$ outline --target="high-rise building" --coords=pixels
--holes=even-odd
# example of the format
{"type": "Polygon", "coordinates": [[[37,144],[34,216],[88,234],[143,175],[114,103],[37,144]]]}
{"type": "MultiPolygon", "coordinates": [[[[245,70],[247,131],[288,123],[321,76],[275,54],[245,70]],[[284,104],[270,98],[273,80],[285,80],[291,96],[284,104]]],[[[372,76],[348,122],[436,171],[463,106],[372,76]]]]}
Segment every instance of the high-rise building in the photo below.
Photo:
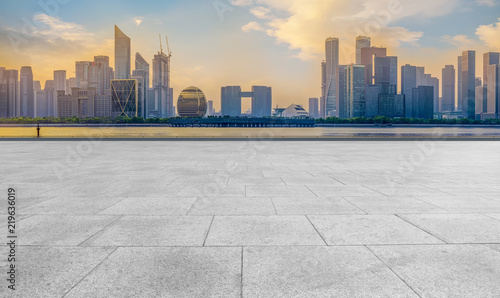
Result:
{"type": "Polygon", "coordinates": [[[54,82],[55,86],[54,86],[56,91],[64,91],[67,93],[69,93],[67,89],[66,91],[66,70],[55,70],[54,73],[54,82]]]}
{"type": "Polygon", "coordinates": [[[483,58],[483,85],[486,86],[488,85],[488,68],[491,64],[492,65],[500,64],[500,53],[496,52],[487,52],[489,53],[484,53],[483,58]]]}
{"type": "Polygon", "coordinates": [[[326,115],[326,82],[327,78],[326,73],[326,61],[322,61],[321,66],[321,76],[322,80],[321,87],[320,108],[320,117],[325,119],[326,115]]]}
{"type": "Polygon", "coordinates": [[[146,109],[147,111],[146,102],[147,90],[145,87],[146,83],[144,75],[142,75],[142,71],[138,71],[134,70],[133,75],[129,77],[131,78],[129,79],[135,79],[137,82],[137,95],[138,93],[137,102],[138,102],[137,109],[137,116],[145,119],[149,117],[146,116],[146,109]]]}
{"type": "Polygon", "coordinates": [[[207,116],[214,116],[215,114],[215,109],[213,107],[213,100],[212,102],[211,100],[207,102],[207,116]]]}
{"type": "Polygon", "coordinates": [[[475,56],[475,51],[464,51],[462,55],[462,117],[470,119],[475,119],[475,81],[476,75],[475,71],[476,67],[475,62],[476,54],[475,56]]]}
{"type": "Polygon", "coordinates": [[[3,73],[3,79],[7,87],[7,103],[8,117],[20,117],[21,113],[20,97],[19,78],[19,70],[5,70],[3,73]]]}
{"type": "Polygon", "coordinates": [[[33,73],[31,67],[27,66],[21,67],[20,76],[20,92],[21,112],[21,116],[26,117],[35,118],[35,98],[33,84],[33,73]]]}
{"type": "Polygon", "coordinates": [[[52,117],[57,117],[58,113],[57,110],[58,104],[57,106],[57,101],[58,93],[55,87],[55,83],[54,80],[47,80],[45,83],[44,89],[44,93],[45,99],[47,105],[46,107],[47,115],[45,116],[52,117]]]}
{"type": "Polygon", "coordinates": [[[393,56],[388,56],[384,57],[374,57],[375,72],[374,70],[375,78],[375,84],[387,83],[391,85],[396,85],[397,87],[398,81],[398,61],[397,57],[393,56]]]}
{"type": "Polygon", "coordinates": [[[425,67],[416,67],[416,80],[417,86],[429,86],[428,82],[427,81],[425,71],[425,67]]]}
{"type": "Polygon", "coordinates": [[[222,116],[232,116],[232,117],[241,115],[241,86],[227,86],[221,88],[221,112],[222,116]]]}
{"type": "Polygon", "coordinates": [[[86,89],[76,88],[69,93],[65,94],[64,90],[59,90],[57,98],[57,105],[58,117],[70,117],[89,118],[94,117],[94,105],[96,93],[96,89],[91,87],[86,89]]]}
{"type": "Polygon", "coordinates": [[[157,109],[156,111],[150,111],[150,116],[155,116],[161,118],[165,118],[172,114],[173,108],[173,95],[169,95],[170,89],[170,57],[162,52],[158,52],[158,54],[154,56],[153,63],[153,89],[155,93],[155,102],[157,109]]]}
{"type": "Polygon", "coordinates": [[[336,116],[340,118],[347,118],[349,117],[348,106],[349,104],[346,95],[347,89],[346,91],[347,85],[347,72],[346,74],[347,66],[345,65],[339,65],[338,82],[338,99],[339,97],[337,108],[337,112],[336,116]]]}
{"type": "Polygon", "coordinates": [[[375,85],[371,84],[373,85],[368,85],[366,86],[365,97],[365,117],[368,118],[372,118],[378,115],[379,111],[379,95],[381,92],[381,86],[379,85],[375,85]]]}
{"type": "Polygon", "coordinates": [[[374,64],[375,57],[387,57],[387,52],[386,48],[378,47],[367,47],[361,49],[361,64],[365,66],[365,73],[366,71],[365,80],[367,85],[374,84],[375,75],[374,64]]]}
{"type": "Polygon", "coordinates": [[[487,95],[488,97],[487,87],[479,86],[478,85],[475,89],[475,110],[476,120],[482,120],[482,116],[488,112],[487,95]]]}
{"type": "Polygon", "coordinates": [[[434,118],[434,91],[432,86],[419,86],[413,89],[413,103],[412,107],[413,111],[413,118],[432,119],[434,118]]]}
{"type": "Polygon", "coordinates": [[[111,117],[115,118],[118,117],[128,117],[126,118],[138,117],[139,104],[138,97],[138,84],[137,80],[133,79],[129,79],[125,80],[111,80],[111,117]]]}
{"type": "Polygon", "coordinates": [[[319,118],[319,99],[317,98],[309,98],[309,113],[310,117],[317,118],[319,118]]]}
{"type": "Polygon", "coordinates": [[[362,64],[361,57],[361,50],[362,48],[371,47],[371,41],[370,37],[363,36],[360,36],[356,37],[356,58],[355,62],[357,66],[358,65],[362,64]]]}
{"type": "Polygon", "coordinates": [[[458,56],[457,79],[457,111],[462,111],[462,56],[458,56]]]}
{"type": "Polygon", "coordinates": [[[325,112],[326,116],[329,117],[338,116],[339,114],[338,108],[339,104],[339,38],[328,38],[325,43],[326,49],[326,79],[325,102],[326,107],[325,112]]]}
{"type": "Polygon", "coordinates": [[[488,79],[487,111],[488,114],[494,114],[497,119],[500,119],[500,65],[488,65],[488,79]]]}
{"type": "Polygon", "coordinates": [[[270,117],[272,114],[272,88],[264,86],[252,86],[252,91],[253,95],[252,100],[252,117],[270,117]]]}
{"type": "Polygon", "coordinates": [[[141,55],[140,53],[136,53],[135,58],[135,69],[133,72],[133,77],[142,77],[144,82],[141,86],[141,91],[139,92],[143,95],[140,95],[144,105],[144,108],[141,114],[144,115],[141,117],[148,118],[149,116],[149,107],[150,107],[149,103],[150,97],[149,99],[150,69],[150,65],[146,61],[141,55]]]}
{"type": "Polygon", "coordinates": [[[96,88],[97,92],[96,95],[105,95],[107,90],[110,90],[110,83],[113,78],[113,69],[109,65],[109,57],[100,55],[94,57],[94,62],[91,63],[88,69],[88,86],[92,88],[96,88]]]}
{"type": "Polygon", "coordinates": [[[41,86],[41,82],[39,81],[33,81],[33,89],[34,91],[38,91],[42,90],[41,86]]]}
{"type": "Polygon", "coordinates": [[[432,86],[434,91],[433,101],[434,103],[434,107],[433,109],[436,113],[441,111],[440,110],[441,105],[440,103],[440,99],[439,95],[440,91],[439,79],[435,77],[431,77],[430,80],[430,86],[432,86]]]}
{"type": "Polygon", "coordinates": [[[126,35],[115,25],[115,70],[114,68],[115,74],[115,79],[128,79],[131,73],[131,42],[130,38],[126,35]]]}
{"type": "Polygon", "coordinates": [[[366,108],[365,105],[365,95],[364,97],[365,89],[365,65],[356,65],[352,64],[347,66],[345,72],[346,82],[345,86],[346,86],[345,98],[347,99],[346,105],[346,109],[345,118],[365,117],[366,108]]]}
{"type": "Polygon", "coordinates": [[[89,76],[88,72],[89,68],[89,66],[93,63],[89,61],[76,61],[75,64],[75,76],[78,83],[78,88],[87,88],[88,86],[88,80],[89,76]]]}
{"type": "Polygon", "coordinates": [[[456,76],[455,69],[453,65],[446,65],[442,70],[442,93],[441,112],[453,112],[455,109],[455,80],[456,76]]]}
{"type": "Polygon", "coordinates": [[[413,89],[417,87],[417,67],[407,64],[401,67],[401,94],[403,94],[405,98],[405,118],[413,118],[412,112],[412,108],[413,104],[412,99],[413,93],[413,89]]]}
{"type": "Polygon", "coordinates": [[[66,81],[66,90],[71,94],[73,88],[79,88],[78,86],[78,82],[76,78],[68,78],[66,81]]]}
{"type": "Polygon", "coordinates": [[[7,84],[2,79],[3,72],[1,68],[0,71],[0,118],[8,118],[8,95],[7,84]]]}

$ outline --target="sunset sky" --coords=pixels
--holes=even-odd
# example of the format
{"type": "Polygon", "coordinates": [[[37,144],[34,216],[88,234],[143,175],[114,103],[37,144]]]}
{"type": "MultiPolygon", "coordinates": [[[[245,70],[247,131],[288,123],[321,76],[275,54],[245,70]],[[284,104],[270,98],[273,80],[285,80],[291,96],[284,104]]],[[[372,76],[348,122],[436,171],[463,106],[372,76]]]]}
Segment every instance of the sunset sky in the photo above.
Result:
{"type": "MultiPolygon", "coordinates": [[[[458,56],[464,50],[477,50],[477,76],[482,76],[482,53],[489,51],[500,51],[500,0],[368,0],[219,0],[107,1],[45,0],[40,3],[52,3],[47,7],[41,6],[39,1],[2,1],[0,13],[0,66],[17,69],[27,65],[32,66],[35,79],[44,82],[52,77],[54,69],[66,69],[70,78],[74,76],[75,61],[92,60],[94,55],[108,55],[114,68],[114,24],[132,39],[132,58],[137,51],[150,62],[159,48],[158,34],[168,35],[172,52],[172,83],[175,101],[182,89],[191,85],[199,86],[215,105],[216,109],[220,109],[220,86],[239,85],[248,90],[254,85],[273,86],[273,105],[306,104],[308,97],[320,97],[320,64],[324,57],[324,40],[328,37],[339,37],[341,42],[341,65],[354,61],[354,37],[361,34],[371,36],[373,45],[388,47],[388,55],[398,55],[400,66],[406,64],[425,66],[428,73],[441,79],[441,70],[446,63],[456,65],[458,56]]],[[[246,101],[244,106],[249,108],[250,102],[246,101]]],[[[163,37],[163,47],[167,48],[163,37]]]]}

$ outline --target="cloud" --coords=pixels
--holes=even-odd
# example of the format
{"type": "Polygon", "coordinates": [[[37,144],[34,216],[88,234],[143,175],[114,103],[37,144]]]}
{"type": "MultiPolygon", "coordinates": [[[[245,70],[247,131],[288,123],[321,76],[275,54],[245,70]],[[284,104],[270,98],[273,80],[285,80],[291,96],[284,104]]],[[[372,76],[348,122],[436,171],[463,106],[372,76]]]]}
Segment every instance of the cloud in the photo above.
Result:
{"type": "MultiPolygon", "coordinates": [[[[266,21],[260,24],[260,30],[273,37],[279,43],[287,44],[296,57],[306,60],[317,58],[324,53],[324,41],[328,36],[340,38],[343,49],[343,62],[351,62],[354,56],[354,38],[359,35],[367,35],[371,37],[374,44],[379,46],[398,47],[406,43],[416,46],[423,33],[409,30],[403,27],[393,25],[397,21],[404,18],[436,17],[451,13],[461,0],[423,0],[419,1],[407,0],[373,0],[369,1],[361,0],[257,0],[253,1],[233,1],[234,5],[245,7],[257,18],[266,21]]],[[[244,28],[248,30],[248,23],[244,28]]]]}
{"type": "Polygon", "coordinates": [[[443,41],[457,48],[462,49],[473,49],[477,44],[477,42],[472,40],[468,36],[464,35],[459,35],[453,36],[445,35],[447,36],[443,36],[443,41]]]}
{"type": "Polygon", "coordinates": [[[498,51],[500,50],[500,38],[499,40],[500,32],[500,18],[499,18],[497,23],[496,24],[484,25],[477,28],[476,33],[480,40],[484,43],[489,47],[498,51]]]}
{"type": "Polygon", "coordinates": [[[265,31],[265,30],[262,26],[262,25],[256,22],[250,22],[242,27],[242,31],[248,33],[248,32],[257,31],[265,31]]]}
{"type": "Polygon", "coordinates": [[[137,16],[138,17],[134,17],[133,20],[136,25],[136,26],[140,26],[143,21],[143,17],[137,16]]]}
{"type": "Polygon", "coordinates": [[[497,4],[495,0],[476,0],[476,2],[478,5],[485,6],[489,6],[491,7],[496,5],[497,4]]]}

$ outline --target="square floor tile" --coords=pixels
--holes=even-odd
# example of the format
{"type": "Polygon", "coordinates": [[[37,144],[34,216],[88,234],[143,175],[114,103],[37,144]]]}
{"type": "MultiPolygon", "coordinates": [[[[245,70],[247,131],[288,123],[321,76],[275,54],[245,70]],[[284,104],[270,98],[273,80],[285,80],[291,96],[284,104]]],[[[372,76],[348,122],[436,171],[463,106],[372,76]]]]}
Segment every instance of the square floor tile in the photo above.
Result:
{"type": "Polygon", "coordinates": [[[158,197],[129,197],[102,211],[101,214],[113,214],[136,215],[184,215],[186,213],[196,200],[196,198],[188,198],[158,197]]]}
{"type": "Polygon", "coordinates": [[[382,196],[367,196],[349,197],[345,196],[344,198],[362,210],[370,214],[390,214],[413,213],[448,213],[448,211],[426,202],[411,197],[403,196],[388,197],[382,196]]]}
{"type": "Polygon", "coordinates": [[[279,214],[354,214],[366,214],[364,212],[341,197],[271,197],[278,213],[279,214]]]}
{"type": "Polygon", "coordinates": [[[260,245],[325,245],[322,239],[305,216],[215,216],[214,220],[206,241],[206,246],[237,246],[260,245]]]}
{"type": "Polygon", "coordinates": [[[237,197],[233,198],[219,197],[215,197],[211,198],[200,198],[193,204],[188,213],[190,215],[275,215],[276,213],[271,200],[269,197],[260,198],[258,197],[237,197]]]}

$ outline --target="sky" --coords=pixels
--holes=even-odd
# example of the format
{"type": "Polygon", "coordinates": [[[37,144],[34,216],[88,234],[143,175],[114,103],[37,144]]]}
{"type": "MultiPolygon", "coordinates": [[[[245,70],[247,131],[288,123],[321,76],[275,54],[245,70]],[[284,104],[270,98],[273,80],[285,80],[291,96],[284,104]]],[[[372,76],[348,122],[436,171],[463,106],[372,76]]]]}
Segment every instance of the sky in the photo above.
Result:
{"type": "MultiPolygon", "coordinates": [[[[181,0],[105,1],[49,0],[33,1],[3,1],[0,7],[0,67],[19,69],[23,66],[32,66],[35,80],[43,82],[53,78],[53,70],[66,69],[69,78],[74,76],[76,61],[91,61],[95,55],[108,55],[114,68],[114,24],[132,39],[132,70],[136,51],[152,64],[153,57],[160,49],[159,33],[162,37],[162,46],[166,49],[165,35],[172,51],[171,78],[175,102],[182,89],[193,85],[202,89],[209,100],[213,100],[215,109],[220,109],[220,90],[222,86],[239,85],[247,92],[254,85],[273,86],[273,106],[285,107],[293,103],[307,106],[308,98],[321,96],[321,62],[324,58],[325,38],[340,37],[340,64],[354,63],[355,36],[366,35],[372,37],[372,45],[388,47],[388,55],[397,55],[399,65],[410,64],[426,67],[426,72],[441,79],[441,70],[446,64],[456,65],[458,56],[465,50],[476,50],[477,77],[482,77],[482,56],[484,52],[500,52],[500,0],[226,0],[181,0]]],[[[250,107],[250,99],[244,99],[243,112],[250,107]]]]}

